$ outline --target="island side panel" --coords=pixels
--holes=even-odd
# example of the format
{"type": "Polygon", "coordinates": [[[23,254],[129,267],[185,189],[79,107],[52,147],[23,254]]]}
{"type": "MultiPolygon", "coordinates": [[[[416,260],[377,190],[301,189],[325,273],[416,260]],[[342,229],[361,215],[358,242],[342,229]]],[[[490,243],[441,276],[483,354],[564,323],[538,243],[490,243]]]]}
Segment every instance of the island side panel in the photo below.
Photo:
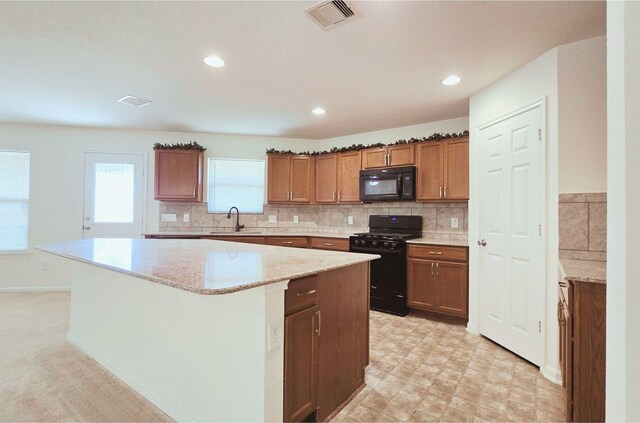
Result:
{"type": "Polygon", "coordinates": [[[284,315],[284,291],[287,281],[226,295],[201,295],[169,287],[82,263],[76,262],[73,266],[71,312],[69,340],[171,417],[178,421],[262,421],[282,419],[282,396],[276,393],[282,389],[283,347],[267,351],[267,323],[284,315]]]}

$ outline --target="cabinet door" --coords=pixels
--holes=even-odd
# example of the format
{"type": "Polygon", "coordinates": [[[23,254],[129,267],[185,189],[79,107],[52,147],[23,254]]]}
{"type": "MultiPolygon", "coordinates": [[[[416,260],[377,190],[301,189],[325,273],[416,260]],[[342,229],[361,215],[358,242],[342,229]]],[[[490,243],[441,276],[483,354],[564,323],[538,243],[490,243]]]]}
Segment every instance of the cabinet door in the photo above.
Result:
{"type": "Polygon", "coordinates": [[[202,201],[203,153],[196,150],[155,150],[155,199],[166,201],[202,201]]]}
{"type": "Polygon", "coordinates": [[[444,178],[444,198],[451,200],[467,200],[469,197],[469,150],[468,137],[461,140],[449,141],[446,144],[446,154],[444,178]]]}
{"type": "Polygon", "coordinates": [[[277,236],[273,237],[267,237],[266,245],[281,246],[287,247],[308,248],[308,241],[307,237],[295,237],[277,236]]]}
{"type": "Polygon", "coordinates": [[[339,154],[338,167],[338,202],[360,202],[359,191],[359,173],[361,169],[361,151],[355,152],[347,152],[339,154]]]}
{"type": "Polygon", "coordinates": [[[413,144],[405,144],[392,146],[387,147],[388,161],[387,166],[409,166],[415,164],[415,150],[413,144]]]}
{"type": "Polygon", "coordinates": [[[291,201],[298,203],[311,203],[313,189],[312,166],[312,158],[308,156],[291,156],[291,178],[290,182],[291,192],[291,201]]]}
{"type": "Polygon", "coordinates": [[[318,367],[318,305],[285,317],[284,384],[284,421],[300,422],[316,410],[317,398],[316,388],[318,367]]]}
{"type": "Polygon", "coordinates": [[[385,167],[387,165],[386,163],[387,147],[382,147],[380,148],[374,148],[362,150],[362,169],[385,167]]]}
{"type": "Polygon", "coordinates": [[[426,310],[436,310],[435,271],[436,262],[433,260],[409,259],[407,271],[408,289],[408,306],[414,308],[426,310]]]}
{"type": "Polygon", "coordinates": [[[436,311],[456,316],[467,317],[467,305],[468,301],[467,296],[467,264],[444,262],[436,262],[435,270],[437,283],[436,284],[436,311]]]}
{"type": "Polygon", "coordinates": [[[443,191],[444,151],[444,144],[440,142],[418,144],[417,151],[417,181],[416,196],[417,200],[441,200],[443,191]]]}
{"type": "Polygon", "coordinates": [[[335,203],[338,199],[337,193],[338,165],[338,154],[323,154],[315,158],[315,201],[318,203],[335,203]]]}
{"type": "Polygon", "coordinates": [[[270,154],[268,157],[268,202],[288,202],[290,198],[290,178],[291,156],[289,155],[270,154]]]}

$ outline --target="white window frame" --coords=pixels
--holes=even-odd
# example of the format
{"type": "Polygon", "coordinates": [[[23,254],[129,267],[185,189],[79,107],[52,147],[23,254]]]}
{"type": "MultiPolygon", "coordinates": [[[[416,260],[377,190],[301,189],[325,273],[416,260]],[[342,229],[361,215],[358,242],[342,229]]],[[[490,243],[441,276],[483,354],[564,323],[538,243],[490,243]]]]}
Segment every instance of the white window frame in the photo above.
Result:
{"type": "MultiPolygon", "coordinates": [[[[245,159],[231,158],[209,157],[207,161],[207,185],[206,189],[207,195],[207,213],[227,213],[229,209],[223,210],[214,210],[211,192],[212,192],[213,188],[211,184],[212,161],[224,161],[247,162],[261,163],[263,172],[262,173],[262,199],[259,210],[243,210],[240,206],[240,212],[244,214],[262,214],[264,211],[264,207],[266,180],[265,172],[266,166],[266,160],[262,159],[245,159]]],[[[236,206],[234,204],[229,207],[236,206]]]]}
{"type": "Polygon", "coordinates": [[[31,179],[31,152],[19,150],[0,150],[0,154],[5,153],[13,153],[28,154],[28,196],[26,199],[20,198],[5,198],[0,194],[0,203],[26,203],[27,207],[27,220],[26,241],[26,245],[24,248],[0,249],[0,255],[21,255],[28,254],[30,242],[30,215],[31,179]]]}

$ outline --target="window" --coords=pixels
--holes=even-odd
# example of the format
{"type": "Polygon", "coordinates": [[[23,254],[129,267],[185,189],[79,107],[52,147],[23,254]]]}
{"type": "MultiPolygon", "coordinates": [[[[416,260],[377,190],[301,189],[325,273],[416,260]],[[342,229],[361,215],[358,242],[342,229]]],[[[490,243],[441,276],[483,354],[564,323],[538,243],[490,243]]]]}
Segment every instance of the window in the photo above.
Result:
{"type": "Polygon", "coordinates": [[[28,246],[29,189],[30,159],[30,153],[24,152],[18,152],[0,151],[0,251],[13,251],[26,250],[28,246]]]}
{"type": "Polygon", "coordinates": [[[264,180],[265,164],[264,160],[250,160],[210,158],[208,162],[208,213],[226,213],[232,206],[236,206],[243,213],[262,213],[264,200],[264,180]]]}

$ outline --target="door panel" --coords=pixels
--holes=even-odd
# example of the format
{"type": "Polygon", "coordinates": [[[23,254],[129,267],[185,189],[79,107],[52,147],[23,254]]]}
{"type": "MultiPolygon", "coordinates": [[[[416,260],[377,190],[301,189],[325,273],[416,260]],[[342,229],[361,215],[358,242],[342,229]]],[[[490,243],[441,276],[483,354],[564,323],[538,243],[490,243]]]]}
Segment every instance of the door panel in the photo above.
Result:
{"type": "Polygon", "coordinates": [[[311,202],[313,189],[312,168],[312,158],[307,156],[293,156],[291,159],[291,178],[290,182],[291,190],[291,202],[307,203],[311,202]]]}
{"type": "Polygon", "coordinates": [[[408,259],[408,306],[428,310],[436,310],[435,260],[408,259]]]}
{"type": "Polygon", "coordinates": [[[391,146],[387,147],[388,161],[388,166],[409,166],[415,164],[415,149],[413,144],[407,144],[401,145],[391,146]]]}
{"type": "Polygon", "coordinates": [[[467,317],[467,265],[459,263],[437,262],[436,267],[437,288],[436,291],[436,310],[442,312],[463,317],[467,317]]]}
{"type": "Polygon", "coordinates": [[[143,229],[144,167],[144,154],[85,153],[84,213],[83,232],[84,238],[105,237],[131,237],[138,238],[142,236],[143,229]]]}
{"type": "Polygon", "coordinates": [[[386,167],[386,158],[387,150],[386,146],[381,148],[375,148],[362,150],[362,169],[386,167]]]}
{"type": "Polygon", "coordinates": [[[324,154],[316,157],[316,163],[315,170],[316,174],[315,179],[315,201],[319,203],[333,203],[338,201],[337,194],[338,158],[338,154],[324,154]]]}
{"type": "Polygon", "coordinates": [[[290,176],[291,156],[289,155],[270,154],[268,157],[268,202],[289,202],[290,184],[290,176]]]}
{"type": "Polygon", "coordinates": [[[338,177],[339,181],[338,192],[338,202],[360,202],[359,191],[359,172],[361,168],[361,152],[357,152],[353,152],[341,153],[339,156],[339,168],[338,177]]]}
{"type": "Polygon", "coordinates": [[[544,357],[544,339],[541,326],[544,319],[545,274],[544,269],[544,245],[541,228],[544,210],[543,186],[544,181],[542,141],[538,140],[538,130],[543,127],[542,105],[538,105],[479,130],[480,171],[480,237],[486,239],[486,247],[480,247],[480,333],[536,364],[540,365],[544,357]]]}
{"type": "Polygon", "coordinates": [[[441,199],[442,188],[444,184],[443,177],[444,144],[440,142],[435,142],[418,145],[417,150],[417,187],[416,196],[417,200],[437,200],[441,199]]]}
{"type": "Polygon", "coordinates": [[[462,141],[449,141],[446,145],[446,170],[444,174],[445,179],[444,182],[444,198],[452,200],[465,200],[469,198],[469,145],[468,140],[462,141]]]}

